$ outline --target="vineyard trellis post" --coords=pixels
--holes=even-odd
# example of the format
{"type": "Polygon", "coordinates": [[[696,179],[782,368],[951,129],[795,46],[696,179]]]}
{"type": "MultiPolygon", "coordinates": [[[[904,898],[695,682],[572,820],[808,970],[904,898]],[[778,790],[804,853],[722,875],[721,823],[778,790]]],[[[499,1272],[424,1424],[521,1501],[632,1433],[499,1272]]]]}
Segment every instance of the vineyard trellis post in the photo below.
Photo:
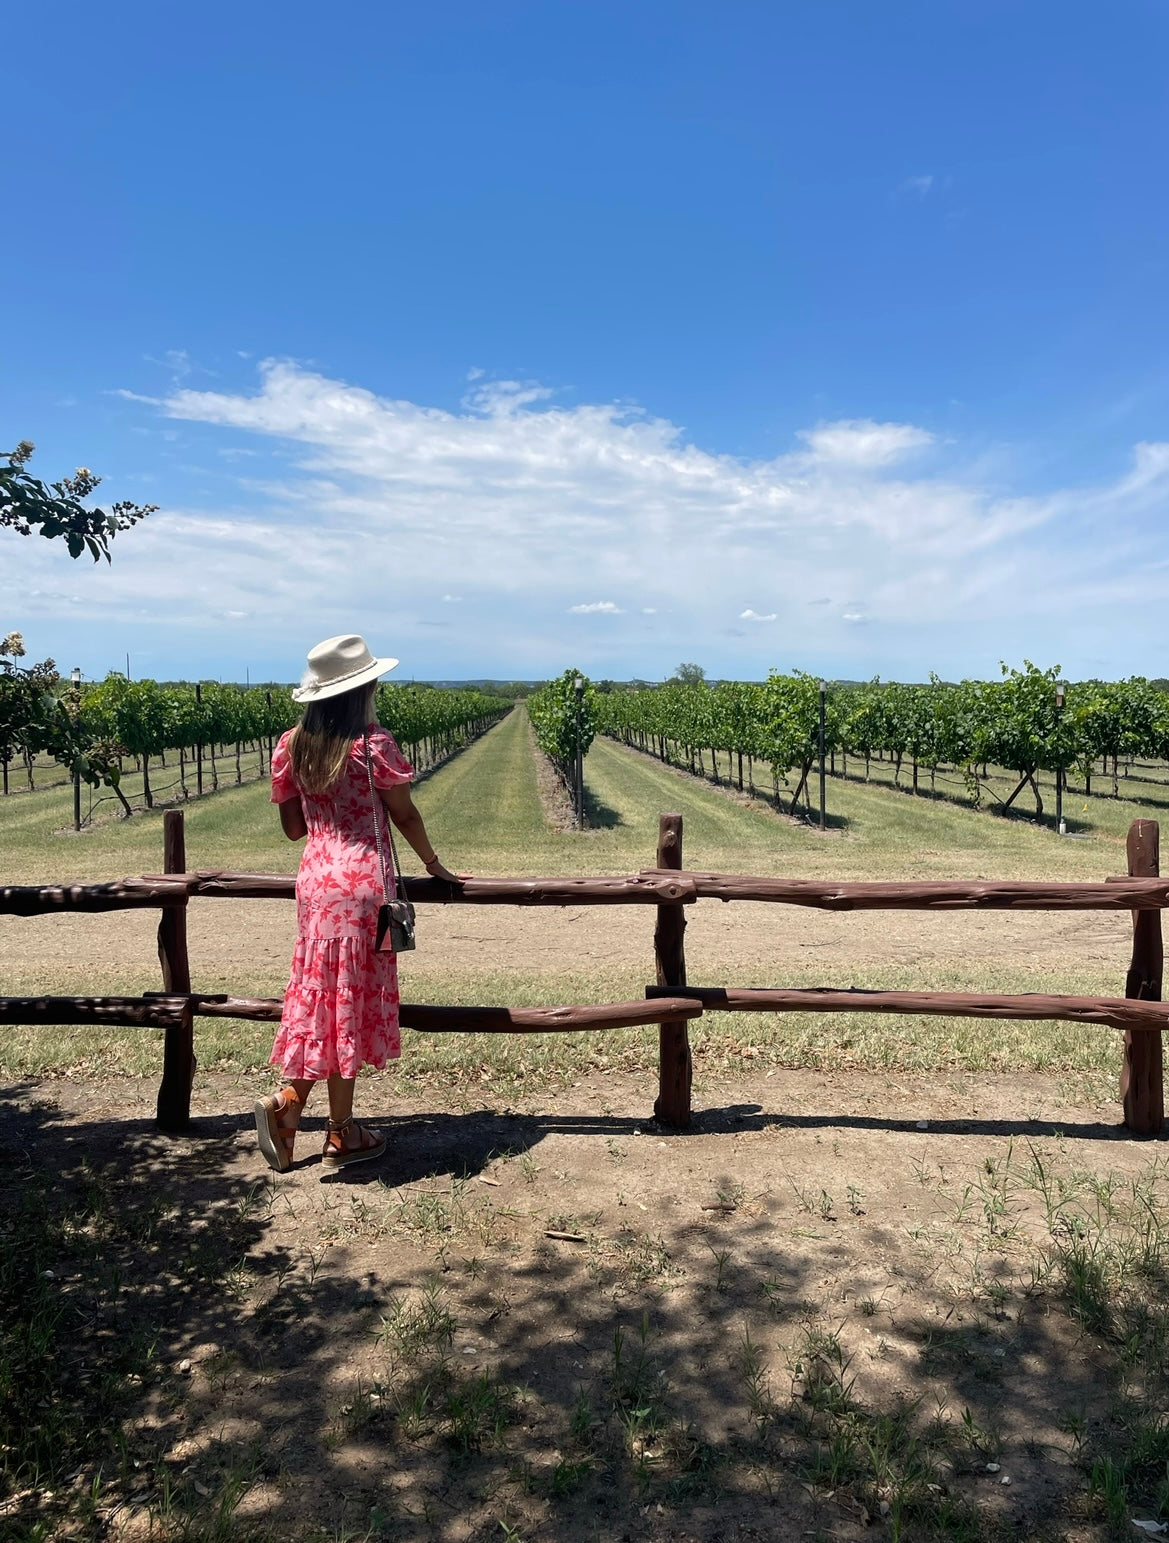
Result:
{"type": "MultiPolygon", "coordinates": [[[[659,1028],[659,1092],[654,1108],[655,1118],[663,1125],[678,1129],[689,1129],[691,1117],[692,1060],[686,1018],[661,1024],[659,1028]]],[[[684,947],[685,913],[682,903],[658,904],[654,937],[656,975],[658,986],[684,988],[687,982],[684,947]]],[[[681,813],[665,813],[660,816],[656,867],[681,871],[683,822],[681,813]]]]}
{"type": "MultiPolygon", "coordinates": [[[[1137,1134],[1156,1134],[1162,1129],[1164,1117],[1162,1033],[1153,1030],[1125,1030],[1120,1092],[1126,1126],[1137,1134]]],[[[1163,942],[1160,910],[1133,910],[1133,953],[1124,991],[1127,998],[1157,1001],[1162,1000],[1163,942]]],[[[1131,824],[1127,842],[1129,876],[1154,878],[1159,876],[1159,822],[1140,819],[1131,824]]]]}

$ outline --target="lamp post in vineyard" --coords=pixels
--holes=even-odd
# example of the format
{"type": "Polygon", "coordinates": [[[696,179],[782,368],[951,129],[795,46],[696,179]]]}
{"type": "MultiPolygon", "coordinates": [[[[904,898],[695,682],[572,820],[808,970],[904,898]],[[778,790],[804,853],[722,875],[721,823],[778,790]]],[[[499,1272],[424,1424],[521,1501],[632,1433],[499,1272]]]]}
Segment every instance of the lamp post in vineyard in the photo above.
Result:
{"type": "MultiPolygon", "coordinates": [[[[75,744],[74,748],[73,785],[74,829],[78,833],[81,828],[81,781],[80,772],[76,762],[77,748],[75,744]]],[[[72,694],[72,717],[75,726],[78,722],[80,713],[80,685],[82,674],[80,667],[74,667],[71,672],[72,694]]]]}
{"type": "Polygon", "coordinates": [[[1063,815],[1063,772],[1062,749],[1059,739],[1059,730],[1066,698],[1066,683],[1061,681],[1056,683],[1055,694],[1056,720],[1056,821],[1058,834],[1062,836],[1066,835],[1066,826],[1063,815]]]}
{"type": "Polygon", "coordinates": [[[827,683],[822,678],[819,682],[819,709],[818,732],[819,768],[819,830],[826,829],[826,785],[825,754],[826,734],[825,730],[826,718],[826,701],[827,683]]]}
{"type": "Polygon", "coordinates": [[[575,788],[574,786],[576,823],[578,829],[584,829],[583,751],[582,747],[583,727],[583,705],[584,679],[579,675],[574,678],[575,708],[575,788]]]}

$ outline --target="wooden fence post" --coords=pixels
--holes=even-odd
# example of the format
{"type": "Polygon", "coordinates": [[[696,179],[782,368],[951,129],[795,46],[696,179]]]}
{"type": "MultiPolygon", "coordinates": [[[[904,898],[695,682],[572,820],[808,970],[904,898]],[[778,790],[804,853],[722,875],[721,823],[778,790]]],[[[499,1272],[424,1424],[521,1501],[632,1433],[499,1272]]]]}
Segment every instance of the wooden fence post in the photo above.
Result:
{"type": "Polygon", "coordinates": [[[195,1067],[194,1046],[194,1005],[189,999],[182,1009],[180,1020],[164,1029],[163,1073],[157,1097],[156,1120],[160,1128],[170,1133],[180,1133],[189,1127],[191,1093],[195,1067]]]}
{"type": "MultiPolygon", "coordinates": [[[[1125,1125],[1136,1134],[1160,1133],[1164,1122],[1162,1033],[1148,1030],[1126,1030],[1120,1084],[1125,1125]]],[[[1162,999],[1163,948],[1161,910],[1135,910],[1133,916],[1133,957],[1126,979],[1125,995],[1129,998],[1158,1001],[1162,999]]],[[[1134,820],[1127,837],[1128,870],[1131,877],[1159,877],[1159,824],[1153,820],[1134,820]]]]}
{"type": "MultiPolygon", "coordinates": [[[[655,1117],[661,1124],[678,1129],[687,1129],[691,1122],[692,1061],[688,1035],[688,1021],[683,1019],[664,1023],[659,1027],[659,1093],[654,1108],[655,1117]]],[[[682,904],[658,905],[654,941],[657,983],[661,986],[683,987],[687,984],[684,948],[685,913],[682,904]]],[[[682,870],[682,814],[661,814],[656,866],[661,869],[682,870]]]]}
{"type": "MultiPolygon", "coordinates": [[[[190,1099],[195,1070],[192,1008],[189,1003],[180,1022],[165,1030],[163,1075],[157,1100],[157,1121],[164,1130],[177,1131],[185,1129],[189,1121],[190,1099]]],[[[190,994],[191,984],[187,938],[186,896],[162,907],[157,936],[164,992],[178,995],[190,994]]],[[[182,810],[167,810],[163,816],[164,873],[186,872],[184,817],[182,810]]]]}

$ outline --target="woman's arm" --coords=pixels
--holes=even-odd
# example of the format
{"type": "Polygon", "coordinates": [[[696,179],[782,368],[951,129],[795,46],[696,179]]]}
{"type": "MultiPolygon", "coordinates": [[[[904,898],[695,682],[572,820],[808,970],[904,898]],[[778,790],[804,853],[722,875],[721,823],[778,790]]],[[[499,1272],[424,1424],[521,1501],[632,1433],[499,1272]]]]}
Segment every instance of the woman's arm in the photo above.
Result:
{"type": "Polygon", "coordinates": [[[458,883],[462,880],[441,863],[427,834],[421,814],[413,803],[409,784],[401,784],[379,790],[379,794],[393,823],[418,856],[429,874],[450,883],[458,883]]]}
{"type": "Polygon", "coordinates": [[[288,839],[294,841],[304,838],[307,834],[307,826],[300,797],[298,795],[279,803],[278,808],[283,831],[288,839]]]}

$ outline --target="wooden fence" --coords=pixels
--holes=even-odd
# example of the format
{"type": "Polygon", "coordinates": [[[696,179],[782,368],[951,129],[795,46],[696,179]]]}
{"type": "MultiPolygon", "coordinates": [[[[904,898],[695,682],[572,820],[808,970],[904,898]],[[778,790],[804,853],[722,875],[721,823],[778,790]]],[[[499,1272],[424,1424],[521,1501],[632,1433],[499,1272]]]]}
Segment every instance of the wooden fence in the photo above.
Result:
{"type": "MultiPolygon", "coordinates": [[[[527,1009],[401,1004],[402,1027],[426,1032],[541,1033],[657,1025],[659,1032],[659,1086],[654,1115],[665,1125],[684,1129],[690,1125],[692,1068],[688,1025],[706,1009],[767,1012],[884,1012],[1006,1019],[1057,1019],[1109,1026],[1124,1033],[1120,1089],[1125,1125],[1136,1134],[1156,1134],[1163,1126],[1162,1034],[1169,1025],[1169,1004],[1162,1004],[1162,910],[1169,906],[1169,882],[1159,877],[1159,827],[1153,821],[1134,821],[1128,836],[1128,876],[1099,883],[925,881],[833,882],[691,872],[682,867],[682,817],[661,815],[656,866],[634,875],[544,879],[471,878],[458,888],[431,878],[406,878],[406,892],[415,903],[542,906],[636,904],[656,906],[654,942],[656,984],[646,987],[646,1001],[527,1009]],[[689,987],[684,946],[685,908],[701,899],[762,901],[837,910],[1129,910],[1133,917],[1133,950],[1123,998],[811,988],[689,987]]],[[[108,883],[0,887],[0,914],[28,916],[61,911],[84,912],[149,907],[161,910],[158,935],[163,990],[140,997],[0,997],[0,1022],[14,1024],[96,1024],[161,1027],[166,1032],[157,1119],[164,1129],[178,1131],[187,1126],[194,1069],[194,1018],[211,1015],[278,1022],[282,1001],[193,991],[187,946],[186,909],[192,897],[295,898],[295,876],[187,870],[182,811],[164,814],[164,873],[108,883]]]]}

